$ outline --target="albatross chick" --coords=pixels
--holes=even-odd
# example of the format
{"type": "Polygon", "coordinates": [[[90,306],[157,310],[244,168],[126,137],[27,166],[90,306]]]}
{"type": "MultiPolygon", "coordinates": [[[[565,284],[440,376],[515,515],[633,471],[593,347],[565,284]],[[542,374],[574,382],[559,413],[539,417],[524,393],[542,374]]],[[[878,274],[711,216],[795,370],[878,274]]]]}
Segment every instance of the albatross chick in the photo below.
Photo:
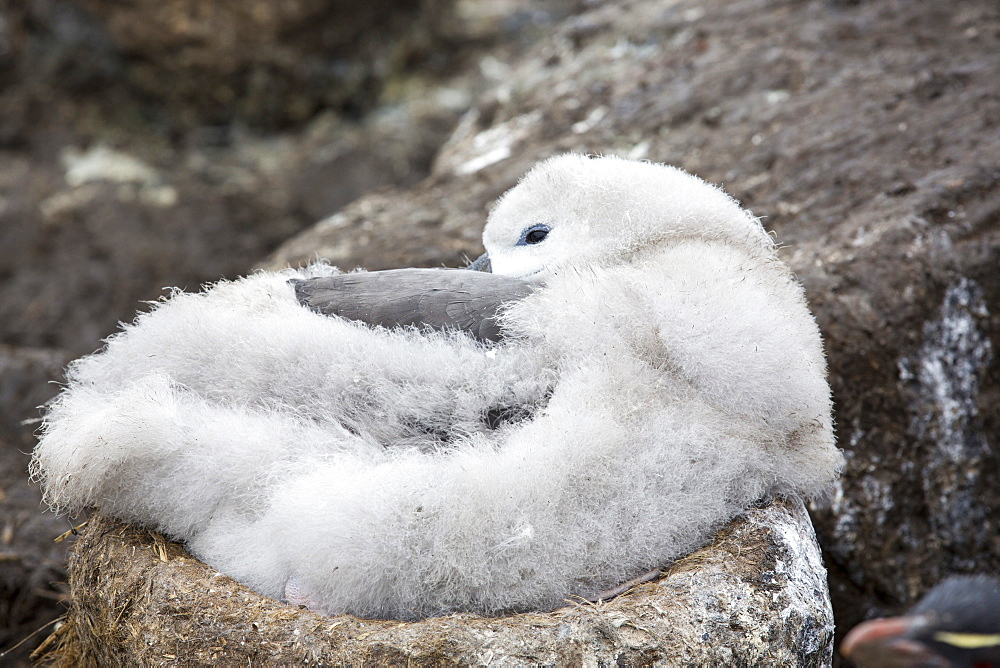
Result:
{"type": "Polygon", "coordinates": [[[107,341],[104,349],[71,365],[67,387],[49,408],[32,466],[51,506],[68,512],[96,506],[105,514],[154,529],[186,543],[192,554],[266,595],[302,601],[323,612],[406,619],[465,610],[484,614],[553,609],[571,595],[591,597],[704,544],[721,525],[767,495],[809,496],[827,488],[842,464],[832,436],[831,405],[819,332],[799,286],[757,219],[717,188],[670,166],[569,154],[539,164],[497,203],[482,235],[494,275],[455,270],[347,275],[325,266],[255,275],[194,294],[176,292],[107,341]],[[407,290],[422,304],[393,298],[407,290]]]}

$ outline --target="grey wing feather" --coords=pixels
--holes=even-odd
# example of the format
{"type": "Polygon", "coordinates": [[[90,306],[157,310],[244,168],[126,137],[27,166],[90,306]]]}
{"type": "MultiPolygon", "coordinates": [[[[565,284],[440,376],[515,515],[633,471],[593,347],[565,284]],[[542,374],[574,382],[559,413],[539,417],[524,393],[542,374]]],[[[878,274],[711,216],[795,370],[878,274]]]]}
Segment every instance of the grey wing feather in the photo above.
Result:
{"type": "Polygon", "coordinates": [[[532,292],[531,284],[519,279],[488,273],[454,269],[400,269],[384,271],[351,273],[333,276],[290,280],[299,302],[321,313],[391,328],[415,326],[440,330],[451,329],[464,331],[481,341],[499,341],[503,335],[496,316],[505,304],[524,298],[532,292]]]}

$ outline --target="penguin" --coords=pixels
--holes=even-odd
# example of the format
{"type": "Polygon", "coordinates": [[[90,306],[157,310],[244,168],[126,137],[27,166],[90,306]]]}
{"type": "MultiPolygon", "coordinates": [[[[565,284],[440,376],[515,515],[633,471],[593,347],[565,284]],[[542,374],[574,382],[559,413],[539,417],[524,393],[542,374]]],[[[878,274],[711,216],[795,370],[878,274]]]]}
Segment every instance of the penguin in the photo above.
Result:
{"type": "Polygon", "coordinates": [[[985,575],[953,576],[938,584],[904,616],[870,620],[852,629],[843,642],[841,653],[862,668],[888,667],[995,668],[1000,667],[1000,579],[985,575]]]}
{"type": "Polygon", "coordinates": [[[175,292],[109,340],[103,350],[71,365],[68,384],[47,413],[31,467],[53,509],[72,512],[88,507],[184,541],[192,554],[265,595],[329,613],[408,620],[462,611],[488,615],[557,608],[571,595],[593,599],[640,573],[651,571],[701,546],[726,522],[766,496],[807,497],[827,490],[843,463],[833,438],[831,403],[820,334],[799,285],[757,219],[723,191],[681,170],[660,164],[568,154],[541,162],[497,202],[482,233],[487,254],[471,268],[346,273],[321,264],[218,283],[199,293],[175,292]]]}

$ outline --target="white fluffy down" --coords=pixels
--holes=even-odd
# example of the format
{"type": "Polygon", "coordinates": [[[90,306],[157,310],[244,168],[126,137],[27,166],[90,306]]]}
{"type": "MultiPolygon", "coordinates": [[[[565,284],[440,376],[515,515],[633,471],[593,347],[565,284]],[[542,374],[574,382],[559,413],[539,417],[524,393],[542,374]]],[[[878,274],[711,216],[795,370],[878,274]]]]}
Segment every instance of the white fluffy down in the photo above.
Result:
{"type": "Polygon", "coordinates": [[[320,315],[298,305],[287,278],[336,272],[323,265],[219,283],[200,294],[176,293],[109,340],[104,350],[71,365],[69,385],[50,408],[32,465],[51,505],[72,512],[90,506],[183,540],[197,557],[269,596],[282,598],[288,586],[323,612],[406,619],[461,610],[488,613],[557,607],[567,596],[594,593],[682,555],[705,541],[713,530],[766,494],[814,494],[834,479],[842,459],[833,443],[829,395],[819,334],[798,286],[757,221],[721,191],[672,167],[565,155],[539,165],[496,206],[483,236],[498,271],[531,276],[543,286],[506,312],[506,342],[488,347],[460,334],[390,331],[320,315]],[[491,429],[483,418],[490,410],[528,408],[530,417],[491,429]],[[540,222],[553,228],[537,246],[515,246],[523,229],[540,222]]]}

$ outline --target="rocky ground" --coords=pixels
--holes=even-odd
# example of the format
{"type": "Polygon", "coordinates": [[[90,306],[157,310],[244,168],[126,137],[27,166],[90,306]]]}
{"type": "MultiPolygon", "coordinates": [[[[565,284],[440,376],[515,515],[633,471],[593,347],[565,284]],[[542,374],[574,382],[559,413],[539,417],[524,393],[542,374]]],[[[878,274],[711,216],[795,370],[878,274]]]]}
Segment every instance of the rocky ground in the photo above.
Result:
{"type": "Polygon", "coordinates": [[[272,14],[251,1],[234,16],[199,15],[196,1],[174,0],[126,9],[97,0],[0,1],[0,362],[0,506],[0,648],[59,614],[61,555],[50,539],[68,529],[67,522],[38,516],[38,494],[23,480],[33,420],[65,361],[94,349],[119,321],[170,284],[193,288],[204,281],[321,256],[343,266],[457,265],[480,250],[477,238],[489,203],[536,160],[566,150],[612,153],[679,165],[721,185],[760,215],[784,245],[784,256],[804,283],[827,342],[840,441],[849,461],[839,488],[812,508],[830,576],[839,635],[862,618],[903,608],[946,573],[1000,570],[1000,497],[992,479],[1000,468],[1000,361],[1000,83],[1000,8],[991,0],[956,3],[825,0],[668,0],[610,3],[398,3],[396,20],[350,14],[358,30],[322,29],[345,18],[298,2],[300,13],[272,14]]]}

